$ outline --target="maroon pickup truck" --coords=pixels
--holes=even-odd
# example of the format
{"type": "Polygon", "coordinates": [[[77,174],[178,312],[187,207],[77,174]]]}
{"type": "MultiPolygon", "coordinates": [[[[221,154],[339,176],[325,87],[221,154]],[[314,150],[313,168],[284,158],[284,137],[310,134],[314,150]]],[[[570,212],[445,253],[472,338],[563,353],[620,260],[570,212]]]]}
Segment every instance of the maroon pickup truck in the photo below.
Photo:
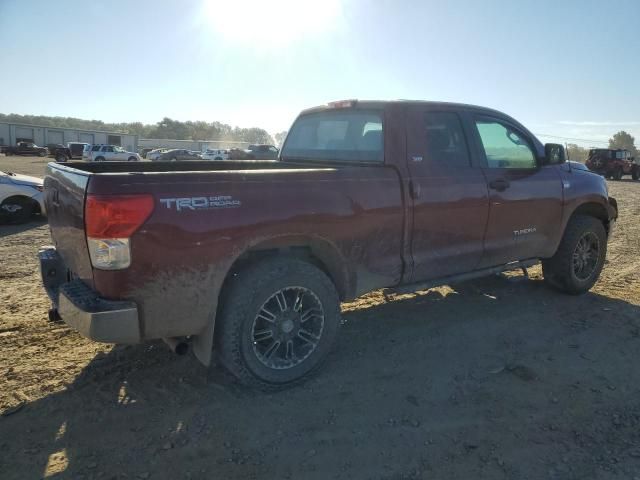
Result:
{"type": "Polygon", "coordinates": [[[45,199],[54,246],[40,251],[43,281],[54,305],[49,315],[62,319],[85,336],[100,342],[133,343],[162,338],[178,353],[192,347],[199,360],[208,365],[213,355],[245,384],[267,387],[292,383],[315,369],[331,349],[340,326],[340,303],[381,287],[409,291],[542,263],[546,282],[571,295],[588,291],[599,277],[617,210],[603,178],[566,161],[561,145],[543,145],[519,122],[495,110],[459,104],[424,102],[343,101],[301,112],[289,132],[277,161],[94,163],[49,164],[45,182],[45,199]]]}

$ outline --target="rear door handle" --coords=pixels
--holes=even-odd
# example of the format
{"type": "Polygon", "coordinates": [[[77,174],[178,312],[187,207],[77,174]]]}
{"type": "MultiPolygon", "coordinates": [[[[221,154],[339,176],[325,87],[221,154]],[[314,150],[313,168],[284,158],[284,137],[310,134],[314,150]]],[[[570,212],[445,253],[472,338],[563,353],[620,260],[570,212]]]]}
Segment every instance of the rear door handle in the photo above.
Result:
{"type": "Polygon", "coordinates": [[[417,199],[420,197],[421,189],[419,184],[417,184],[412,180],[410,180],[409,184],[409,188],[410,194],[413,199],[417,199]]]}
{"type": "Polygon", "coordinates": [[[489,182],[489,186],[490,188],[498,191],[503,191],[510,187],[510,182],[507,180],[503,178],[499,178],[489,182]]]}

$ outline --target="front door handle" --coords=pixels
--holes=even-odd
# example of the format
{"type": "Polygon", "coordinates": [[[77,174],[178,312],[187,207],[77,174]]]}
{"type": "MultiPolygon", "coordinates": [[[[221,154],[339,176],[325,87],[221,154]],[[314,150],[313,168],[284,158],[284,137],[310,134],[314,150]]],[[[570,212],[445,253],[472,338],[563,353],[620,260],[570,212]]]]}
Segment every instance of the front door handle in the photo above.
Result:
{"type": "Polygon", "coordinates": [[[499,178],[489,182],[489,186],[490,188],[498,191],[503,191],[510,187],[510,182],[507,180],[503,178],[499,178]]]}

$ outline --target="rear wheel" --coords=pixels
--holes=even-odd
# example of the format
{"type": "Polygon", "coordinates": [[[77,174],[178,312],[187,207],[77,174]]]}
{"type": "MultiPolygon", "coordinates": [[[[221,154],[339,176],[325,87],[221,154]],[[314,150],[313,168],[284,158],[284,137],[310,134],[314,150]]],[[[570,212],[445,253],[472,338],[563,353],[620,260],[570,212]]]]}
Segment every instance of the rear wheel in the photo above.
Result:
{"type": "Polygon", "coordinates": [[[101,156],[97,156],[99,157],[96,157],[94,161],[99,162],[105,161],[105,158],[101,156]]]}
{"type": "Polygon", "coordinates": [[[58,153],[55,158],[56,162],[63,163],[68,161],[68,157],[64,154],[62,153],[58,153]]]}
{"type": "Polygon", "coordinates": [[[177,158],[176,157],[172,157],[170,160],[170,161],[175,162],[177,161],[177,158]]]}
{"type": "Polygon", "coordinates": [[[39,157],[45,157],[47,154],[47,152],[43,151],[39,151],[38,154],[39,157]]]}
{"type": "Polygon", "coordinates": [[[137,158],[133,156],[129,157],[128,160],[129,162],[133,161],[137,161],[137,158]]]}
{"type": "Polygon", "coordinates": [[[607,248],[607,235],[603,224],[599,219],[589,216],[577,215],[571,219],[565,231],[563,238],[557,251],[553,257],[542,260],[543,272],[545,281],[557,289],[569,294],[581,294],[586,292],[596,283],[604,264],[607,248]]]}
{"type": "Polygon", "coordinates": [[[632,170],[632,179],[635,180],[639,180],[640,178],[640,165],[635,165],[632,170]]]}
{"type": "Polygon", "coordinates": [[[0,206],[0,217],[3,222],[10,223],[15,223],[15,224],[28,222],[35,210],[34,202],[30,198],[24,197],[10,197],[2,202],[0,206]]]}
{"type": "Polygon", "coordinates": [[[253,265],[236,273],[225,288],[216,330],[216,350],[221,363],[244,384],[260,388],[280,387],[298,381],[316,369],[330,352],[338,332],[340,321],[339,299],[333,283],[325,273],[309,263],[294,258],[273,258],[253,265]]]}

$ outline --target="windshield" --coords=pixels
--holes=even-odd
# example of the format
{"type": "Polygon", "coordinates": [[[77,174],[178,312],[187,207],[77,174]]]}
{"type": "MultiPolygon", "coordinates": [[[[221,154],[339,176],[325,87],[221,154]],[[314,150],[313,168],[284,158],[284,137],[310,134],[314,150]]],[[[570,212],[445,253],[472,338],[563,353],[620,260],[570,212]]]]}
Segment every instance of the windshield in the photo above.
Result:
{"type": "Polygon", "coordinates": [[[304,115],[298,118],[288,135],[282,150],[282,159],[343,161],[350,162],[383,162],[383,126],[380,112],[374,111],[344,109],[346,110],[330,110],[304,115]]]}

